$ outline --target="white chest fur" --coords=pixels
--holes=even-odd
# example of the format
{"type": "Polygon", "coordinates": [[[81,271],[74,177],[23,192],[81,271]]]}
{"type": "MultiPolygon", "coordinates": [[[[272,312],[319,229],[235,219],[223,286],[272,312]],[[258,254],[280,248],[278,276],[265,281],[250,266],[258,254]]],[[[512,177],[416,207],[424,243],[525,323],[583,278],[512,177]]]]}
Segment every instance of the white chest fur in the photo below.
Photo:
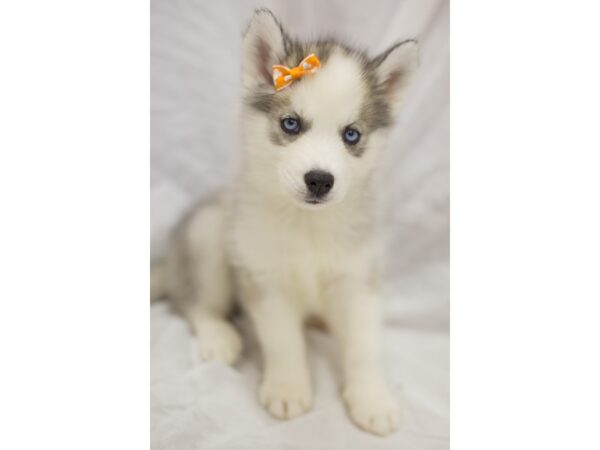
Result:
{"type": "Polygon", "coordinates": [[[364,225],[345,209],[334,209],[330,211],[305,211],[297,208],[279,210],[244,206],[236,211],[231,222],[230,249],[232,263],[274,291],[274,295],[282,295],[299,303],[309,313],[319,313],[322,307],[323,293],[329,283],[342,276],[360,277],[367,276],[371,272],[376,249],[373,243],[365,240],[364,225]]]}

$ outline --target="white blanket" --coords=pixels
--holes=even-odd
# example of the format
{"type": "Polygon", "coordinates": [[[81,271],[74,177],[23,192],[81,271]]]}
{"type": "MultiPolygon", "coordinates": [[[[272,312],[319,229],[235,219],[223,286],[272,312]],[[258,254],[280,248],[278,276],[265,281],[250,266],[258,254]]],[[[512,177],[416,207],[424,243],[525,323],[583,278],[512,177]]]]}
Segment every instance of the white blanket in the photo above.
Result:
{"type": "Polygon", "coordinates": [[[378,438],[357,430],[349,421],[339,398],[339,378],[335,344],[329,336],[316,331],[308,331],[310,363],[314,384],[315,404],[309,413],[287,423],[270,418],[256,401],[259,356],[251,328],[243,317],[237,322],[244,333],[246,348],[241,362],[233,368],[198,361],[192,336],[183,320],[172,314],[164,302],[152,306],[151,375],[151,416],[152,446],[156,449],[411,449],[448,449],[449,430],[448,365],[448,128],[449,108],[448,3],[442,0],[384,0],[376,2],[322,1],[283,2],[204,2],[200,0],[152,0],[152,182],[152,255],[159,256],[164,250],[164,236],[191,203],[220,188],[228,176],[235,149],[235,130],[239,99],[241,34],[254,6],[269,6],[282,20],[287,29],[296,36],[335,34],[376,53],[400,38],[418,37],[422,48],[421,68],[407,97],[386,156],[385,172],[390,203],[387,216],[389,242],[385,331],[387,373],[404,415],[399,432],[387,438],[378,438]]]}

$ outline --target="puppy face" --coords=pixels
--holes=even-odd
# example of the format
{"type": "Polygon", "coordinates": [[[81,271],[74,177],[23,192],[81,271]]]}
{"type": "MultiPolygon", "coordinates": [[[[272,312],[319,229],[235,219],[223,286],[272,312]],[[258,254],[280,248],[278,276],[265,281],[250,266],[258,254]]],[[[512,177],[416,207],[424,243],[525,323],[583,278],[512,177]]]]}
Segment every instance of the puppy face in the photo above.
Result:
{"type": "Polygon", "coordinates": [[[416,45],[412,40],[396,45],[379,57],[370,60],[365,54],[331,41],[324,41],[302,44],[292,40],[286,35],[275,17],[268,11],[261,10],[256,12],[244,39],[244,53],[243,76],[245,99],[243,134],[246,149],[255,181],[266,189],[276,190],[304,208],[318,209],[344,200],[351,190],[360,190],[373,171],[385,133],[392,123],[401,95],[416,65],[416,45]],[[277,92],[273,87],[271,67],[276,64],[293,67],[311,53],[315,53],[323,65],[317,72],[294,81],[289,87],[277,92]]]}

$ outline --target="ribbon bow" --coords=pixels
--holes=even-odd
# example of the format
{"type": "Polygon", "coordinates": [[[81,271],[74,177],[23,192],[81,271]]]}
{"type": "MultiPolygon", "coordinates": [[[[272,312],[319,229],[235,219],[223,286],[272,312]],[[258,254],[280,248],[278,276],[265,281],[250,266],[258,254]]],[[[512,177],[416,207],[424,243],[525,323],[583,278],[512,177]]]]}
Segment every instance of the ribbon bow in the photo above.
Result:
{"type": "Polygon", "coordinates": [[[294,79],[298,79],[307,74],[314,73],[321,65],[320,61],[315,54],[311,54],[303,59],[297,67],[289,68],[282,65],[272,65],[274,87],[276,91],[280,91],[290,85],[294,79]]]}

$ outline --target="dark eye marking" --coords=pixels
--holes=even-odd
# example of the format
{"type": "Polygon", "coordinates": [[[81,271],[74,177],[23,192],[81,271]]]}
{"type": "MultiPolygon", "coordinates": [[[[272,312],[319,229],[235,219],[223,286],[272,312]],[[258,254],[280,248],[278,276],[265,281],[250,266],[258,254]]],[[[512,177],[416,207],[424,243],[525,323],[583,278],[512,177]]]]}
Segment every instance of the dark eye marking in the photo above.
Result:
{"type": "Polygon", "coordinates": [[[281,119],[280,124],[281,128],[285,133],[295,135],[300,133],[301,127],[300,119],[292,117],[285,117],[281,119]]]}
{"type": "Polygon", "coordinates": [[[361,137],[360,133],[357,129],[350,126],[349,126],[344,129],[342,136],[343,141],[349,145],[354,145],[358,143],[361,137]]]}

